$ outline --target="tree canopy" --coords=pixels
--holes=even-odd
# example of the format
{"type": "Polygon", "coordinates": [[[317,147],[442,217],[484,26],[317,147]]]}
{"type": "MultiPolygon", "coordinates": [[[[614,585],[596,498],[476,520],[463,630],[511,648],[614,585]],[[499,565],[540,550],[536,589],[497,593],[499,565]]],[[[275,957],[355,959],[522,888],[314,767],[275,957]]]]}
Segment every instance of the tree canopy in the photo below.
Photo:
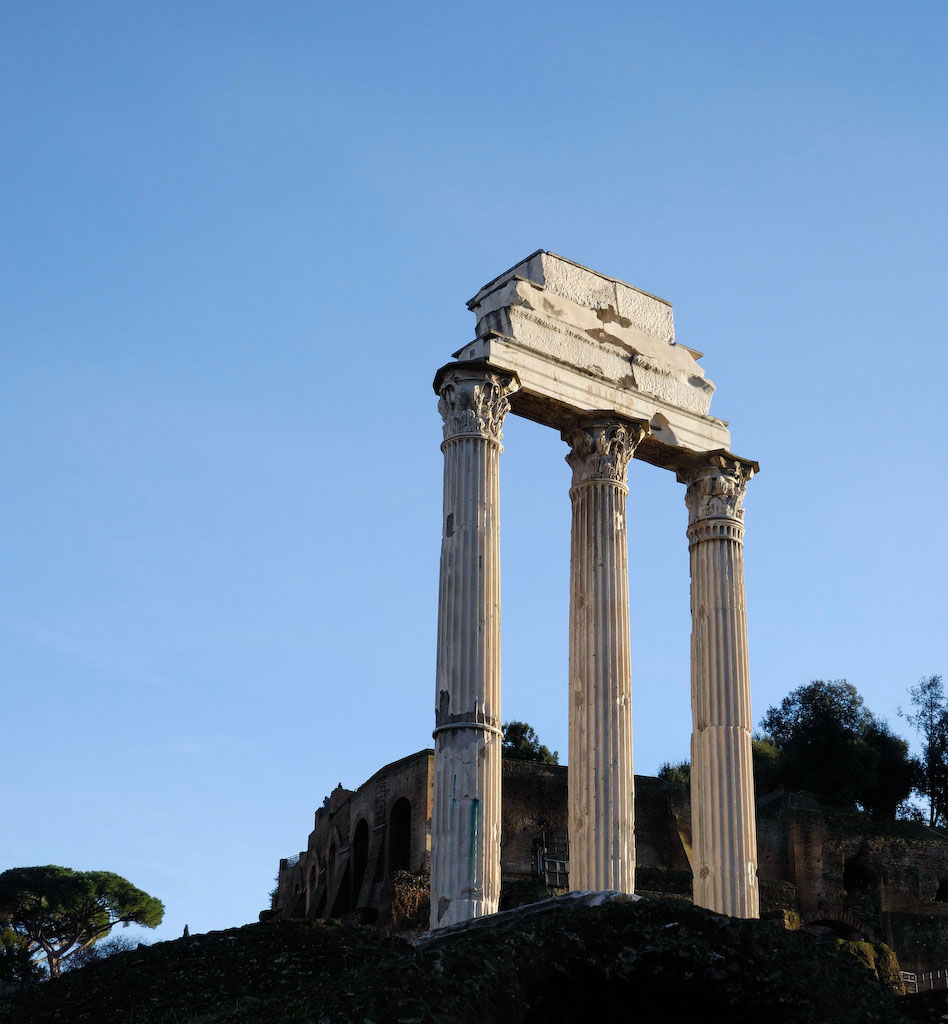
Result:
{"type": "Polygon", "coordinates": [[[808,790],[824,800],[844,805],[858,804],[871,813],[893,818],[899,805],[910,793],[913,780],[913,769],[906,742],[893,734],[885,723],[874,718],[854,686],[845,680],[816,680],[794,690],[776,707],[769,708],[761,724],[776,748],[779,756],[775,769],[777,777],[790,788],[808,790]]]}
{"type": "Polygon", "coordinates": [[[689,759],[678,762],[663,762],[659,768],[656,776],[663,781],[670,784],[683,787],[687,787],[690,785],[691,767],[689,759]]]}
{"type": "Polygon", "coordinates": [[[502,754],[505,758],[551,764],[558,764],[558,751],[550,751],[548,747],[541,744],[535,731],[528,723],[513,720],[503,724],[502,754]]]}
{"type": "Polygon", "coordinates": [[[156,927],[163,920],[164,906],[160,901],[137,888],[118,874],[101,871],[80,872],[54,865],[13,868],[0,873],[0,920],[26,941],[28,950],[33,960],[44,960],[52,977],[60,973],[62,962],[79,951],[90,947],[107,935],[115,925],[135,923],[147,927],[156,927]]]}
{"type": "Polygon", "coordinates": [[[920,679],[916,685],[910,687],[908,692],[914,712],[904,715],[907,721],[922,736],[922,757],[915,761],[915,788],[929,803],[929,826],[948,824],[948,699],[945,694],[941,675],[932,675],[920,679]]]}

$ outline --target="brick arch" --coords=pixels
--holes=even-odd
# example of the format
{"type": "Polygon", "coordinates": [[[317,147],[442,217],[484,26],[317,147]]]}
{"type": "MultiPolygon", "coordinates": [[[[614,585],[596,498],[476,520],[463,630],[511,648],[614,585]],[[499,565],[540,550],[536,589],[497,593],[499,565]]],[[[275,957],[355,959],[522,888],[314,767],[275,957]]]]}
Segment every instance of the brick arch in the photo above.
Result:
{"type": "Polygon", "coordinates": [[[822,925],[848,931],[858,936],[864,941],[873,942],[877,940],[873,929],[864,922],[856,917],[849,911],[838,905],[825,905],[822,909],[813,911],[803,916],[803,927],[822,925]]]}
{"type": "Polygon", "coordinates": [[[390,874],[396,870],[411,870],[411,847],[412,807],[411,802],[407,796],[401,795],[393,801],[389,810],[388,833],[388,869],[390,874]]]}

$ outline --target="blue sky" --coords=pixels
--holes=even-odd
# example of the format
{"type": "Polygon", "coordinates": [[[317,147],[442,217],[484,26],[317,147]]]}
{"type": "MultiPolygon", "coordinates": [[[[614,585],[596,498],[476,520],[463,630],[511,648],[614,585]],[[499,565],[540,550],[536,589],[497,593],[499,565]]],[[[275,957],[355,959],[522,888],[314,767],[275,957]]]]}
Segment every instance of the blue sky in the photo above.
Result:
{"type": "MultiPolygon", "coordinates": [[[[849,678],[877,714],[908,735],[895,710],[919,675],[947,671],[944,443],[948,144],[948,7],[940,3],[371,3],[35,2],[0,5],[3,98],[0,463],[5,488],[0,596],[1,717],[7,770],[0,782],[0,867],[47,862],[118,871],[168,905],[161,938],[248,922],[265,906],[278,860],[304,846],[315,808],[338,781],[355,787],[383,764],[431,741],[442,468],[432,375],[474,332],[464,301],[488,280],[537,248],[547,248],[673,301],[679,341],[700,350],[737,453],[762,464],[748,491],[746,557],[754,717],[811,678],[849,678]]],[[[565,761],[569,498],[565,446],[550,430],[509,419],[502,462],[505,717],[528,719],[565,761]]],[[[632,464],[629,519],[636,769],[646,773],[689,752],[688,569],[683,490],[669,473],[632,464]]]]}

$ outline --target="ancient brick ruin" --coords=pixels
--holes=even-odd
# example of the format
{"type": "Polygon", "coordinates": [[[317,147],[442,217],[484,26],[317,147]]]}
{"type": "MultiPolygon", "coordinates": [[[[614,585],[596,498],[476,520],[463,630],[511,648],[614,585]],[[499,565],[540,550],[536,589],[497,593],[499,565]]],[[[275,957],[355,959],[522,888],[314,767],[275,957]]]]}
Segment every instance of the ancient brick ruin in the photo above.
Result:
{"type": "MultiPolygon", "coordinates": [[[[887,943],[896,951],[903,969],[919,973],[944,968],[948,961],[948,836],[915,823],[873,823],[863,816],[821,808],[810,796],[777,792],[760,797],[757,816],[761,915],[783,916],[788,924],[820,934],[887,943]]],[[[271,915],[290,918],[347,918],[413,933],[426,930],[434,753],[429,748],[383,767],[355,791],[337,788],[317,811],[307,847],[295,857],[281,860],[271,915]]],[[[569,850],[567,832],[567,767],[503,760],[500,909],[569,889],[569,850]]],[[[651,777],[635,776],[637,893],[691,899],[693,856],[690,799],[686,789],[651,777]]]]}

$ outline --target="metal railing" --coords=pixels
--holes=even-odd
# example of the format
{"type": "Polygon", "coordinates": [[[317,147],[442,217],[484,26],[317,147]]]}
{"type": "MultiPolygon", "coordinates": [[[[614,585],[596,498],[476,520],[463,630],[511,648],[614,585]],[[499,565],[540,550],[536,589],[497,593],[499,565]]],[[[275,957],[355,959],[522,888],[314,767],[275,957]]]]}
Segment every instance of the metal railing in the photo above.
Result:
{"type": "Polygon", "coordinates": [[[937,990],[948,990],[948,966],[927,972],[919,972],[899,971],[907,993],[916,993],[937,990]]]}

